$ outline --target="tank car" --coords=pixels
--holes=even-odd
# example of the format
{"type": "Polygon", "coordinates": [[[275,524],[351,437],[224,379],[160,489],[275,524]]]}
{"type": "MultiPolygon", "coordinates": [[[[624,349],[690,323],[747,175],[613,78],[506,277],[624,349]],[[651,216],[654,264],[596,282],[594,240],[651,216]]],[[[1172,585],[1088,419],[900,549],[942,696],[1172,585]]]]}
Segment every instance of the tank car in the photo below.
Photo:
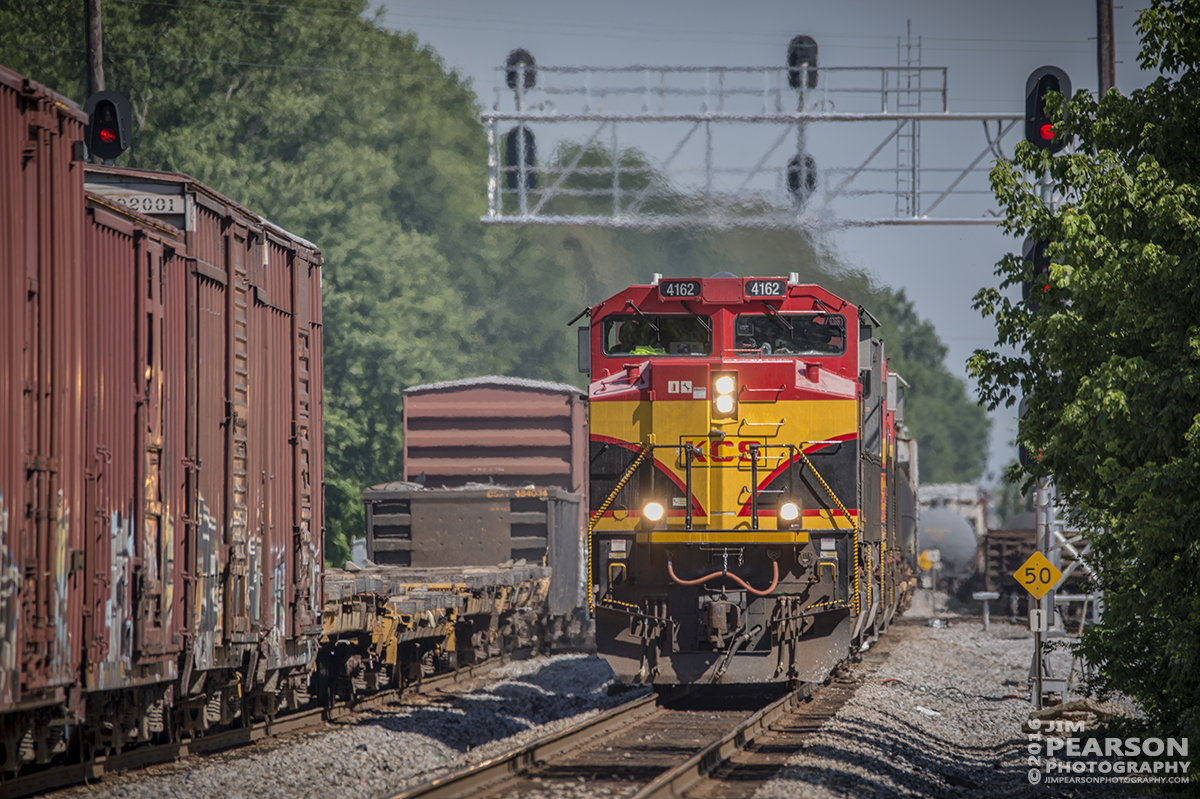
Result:
{"type": "Polygon", "coordinates": [[[946,508],[934,508],[922,510],[919,533],[919,551],[938,551],[937,576],[940,586],[951,593],[957,593],[958,589],[977,573],[977,539],[971,524],[959,514],[946,508]]]}
{"type": "Polygon", "coordinates": [[[597,648],[622,681],[671,684],[820,681],[852,651],[874,639],[903,608],[913,587],[916,450],[903,425],[904,381],[889,369],[870,313],[819,286],[788,278],[743,278],[721,273],[710,278],[662,279],[628,288],[594,306],[580,339],[581,366],[590,372],[590,436],[589,601],[595,616],[597,648]]]}

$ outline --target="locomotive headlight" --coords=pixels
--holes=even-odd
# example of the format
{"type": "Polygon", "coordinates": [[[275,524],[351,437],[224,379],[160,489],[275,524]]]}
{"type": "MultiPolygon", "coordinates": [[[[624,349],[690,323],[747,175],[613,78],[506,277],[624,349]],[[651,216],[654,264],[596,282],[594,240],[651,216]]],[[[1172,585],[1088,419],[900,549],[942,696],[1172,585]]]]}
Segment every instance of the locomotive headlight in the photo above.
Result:
{"type": "Polygon", "coordinates": [[[794,502],[784,502],[778,509],[779,518],[787,522],[794,522],[799,516],[799,506],[794,502]]]}
{"type": "Polygon", "coordinates": [[[660,521],[663,517],[664,513],[664,508],[660,503],[654,502],[649,502],[644,507],[642,513],[645,518],[652,522],[660,521]]]}
{"type": "Polygon", "coordinates": [[[738,377],[736,372],[724,372],[712,374],[712,413],[715,418],[728,418],[736,416],[737,410],[738,377]]]}

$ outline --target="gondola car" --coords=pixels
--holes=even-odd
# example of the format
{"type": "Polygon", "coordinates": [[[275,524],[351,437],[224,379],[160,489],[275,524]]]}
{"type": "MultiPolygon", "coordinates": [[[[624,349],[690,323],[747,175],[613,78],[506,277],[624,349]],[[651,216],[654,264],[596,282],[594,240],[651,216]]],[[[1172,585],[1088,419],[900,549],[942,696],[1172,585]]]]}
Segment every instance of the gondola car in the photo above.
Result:
{"type": "Polygon", "coordinates": [[[651,284],[632,286],[594,306],[580,337],[581,368],[590,371],[590,449],[589,586],[598,650],[622,681],[669,684],[821,681],[837,663],[874,640],[905,607],[914,586],[916,447],[903,425],[905,382],[888,368],[876,322],[867,311],[817,285],[799,284],[797,277],[744,278],[724,273],[708,278],[655,278],[651,284]]]}

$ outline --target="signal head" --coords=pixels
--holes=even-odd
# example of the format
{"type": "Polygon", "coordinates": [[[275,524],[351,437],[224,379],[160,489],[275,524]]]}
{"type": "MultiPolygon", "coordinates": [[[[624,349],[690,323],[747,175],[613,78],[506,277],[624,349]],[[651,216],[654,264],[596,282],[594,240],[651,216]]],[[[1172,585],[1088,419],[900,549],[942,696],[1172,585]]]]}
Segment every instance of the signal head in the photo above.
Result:
{"type": "Polygon", "coordinates": [[[94,94],[85,103],[84,110],[90,119],[85,130],[85,140],[91,153],[107,162],[113,160],[129,147],[131,135],[131,110],[128,101],[119,93],[111,91],[102,91],[94,94]]]}
{"type": "Polygon", "coordinates": [[[817,87],[818,47],[817,43],[812,37],[805,35],[798,35],[790,41],[787,52],[788,80],[791,88],[799,89],[804,87],[811,89],[817,87]]]}
{"type": "Polygon", "coordinates": [[[1031,262],[1034,268],[1034,273],[1032,279],[1022,283],[1022,297],[1031,311],[1037,312],[1040,308],[1040,304],[1037,299],[1039,293],[1043,295],[1049,291],[1049,279],[1051,259],[1047,251],[1049,242],[1027,238],[1023,244],[1022,257],[1026,260],[1031,262]]]}
{"type": "Polygon", "coordinates": [[[1064,101],[1070,100],[1071,84],[1069,76],[1060,68],[1048,65],[1039,68],[1031,73],[1026,83],[1026,140],[1039,149],[1047,150],[1053,154],[1063,149],[1065,142],[1061,140],[1055,141],[1053,123],[1045,109],[1046,98],[1049,93],[1056,92],[1064,96],[1064,101]]]}

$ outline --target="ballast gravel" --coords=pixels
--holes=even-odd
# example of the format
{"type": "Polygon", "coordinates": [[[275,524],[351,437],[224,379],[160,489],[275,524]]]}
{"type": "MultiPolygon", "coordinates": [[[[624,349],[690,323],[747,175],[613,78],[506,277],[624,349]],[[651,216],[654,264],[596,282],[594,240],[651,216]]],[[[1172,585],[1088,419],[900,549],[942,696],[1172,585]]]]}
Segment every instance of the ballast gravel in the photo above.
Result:
{"type": "MultiPolygon", "coordinates": [[[[1107,784],[1029,784],[1025,733],[1020,729],[1032,709],[1024,694],[1034,640],[1025,626],[994,618],[989,632],[983,632],[980,618],[947,613],[944,603],[924,592],[890,634],[896,636],[886,659],[867,657],[849,671],[858,684],[855,694],[792,756],[772,780],[758,787],[753,799],[856,799],[870,797],[1000,799],[1069,799],[1119,795],[1122,786],[1107,784]],[[948,620],[948,626],[927,627],[930,618],[948,620]]],[[[564,655],[509,664],[493,673],[491,681],[473,693],[415,705],[369,712],[316,732],[288,736],[247,748],[111,778],[97,785],[60,791],[55,798],[149,799],[164,796],[204,799],[379,799],[413,787],[457,768],[480,762],[634,698],[637,690],[608,695],[613,673],[604,662],[592,656],[564,655]]],[[[626,775],[616,773],[608,781],[547,784],[537,799],[614,799],[634,793],[639,785],[622,783],[626,775]]],[[[1057,676],[1067,676],[1073,668],[1069,653],[1055,652],[1050,659],[1057,676]]],[[[1131,713],[1128,705],[1105,709],[1131,713]]]]}
{"type": "MultiPolygon", "coordinates": [[[[775,778],[758,789],[753,799],[832,799],[906,797],[1030,799],[1113,796],[1124,793],[1124,786],[1102,783],[1030,784],[1028,739],[1021,727],[1033,709],[1025,694],[1034,641],[1027,627],[996,618],[985,633],[980,617],[948,615],[924,592],[892,632],[901,635],[886,659],[870,668],[856,667],[853,671],[861,683],[853,697],[788,762],[775,778]],[[946,619],[948,626],[927,627],[928,618],[946,619]]],[[[1056,677],[1069,677],[1073,663],[1069,653],[1056,650],[1049,659],[1056,677]]],[[[1104,709],[1131,714],[1133,707],[1112,703],[1104,709]]]]}
{"type": "Polygon", "coordinates": [[[333,799],[376,799],[406,790],[450,771],[488,759],[634,698],[640,691],[625,691],[609,697],[608,686],[614,680],[610,667],[595,656],[562,655],[507,664],[491,674],[487,685],[471,693],[415,705],[369,711],[315,732],[294,735],[213,756],[198,757],[141,772],[115,776],[93,786],[81,786],[56,793],[55,798],[158,799],[163,796],[202,799],[302,799],[322,797],[333,799]]]}

